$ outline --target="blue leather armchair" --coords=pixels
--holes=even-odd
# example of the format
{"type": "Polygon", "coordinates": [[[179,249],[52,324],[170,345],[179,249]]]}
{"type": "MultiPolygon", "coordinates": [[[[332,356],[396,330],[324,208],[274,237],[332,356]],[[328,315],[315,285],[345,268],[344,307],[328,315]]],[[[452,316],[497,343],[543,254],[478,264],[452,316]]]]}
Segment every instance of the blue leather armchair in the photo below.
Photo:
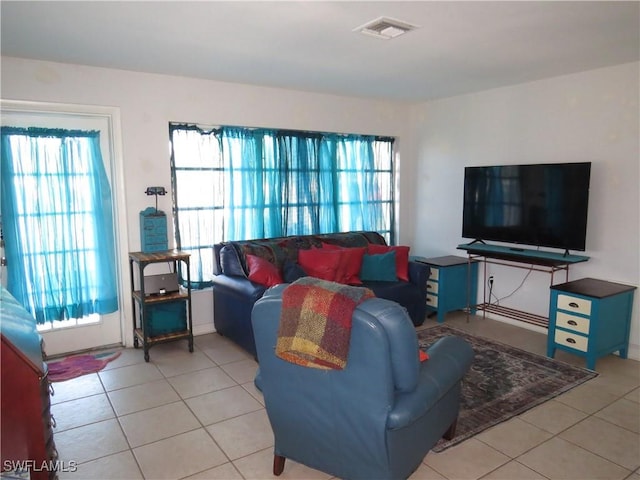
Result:
{"type": "Polygon", "coordinates": [[[442,436],[453,436],[458,412],[462,378],[470,367],[474,354],[468,343],[458,337],[444,337],[429,349],[429,360],[421,363],[418,358],[418,342],[415,329],[405,310],[395,302],[377,298],[366,300],[354,311],[347,367],[343,370],[321,370],[300,366],[280,359],[275,352],[284,285],[270,288],[254,307],[252,316],[259,366],[255,381],[257,387],[263,392],[268,416],[275,436],[274,459],[274,475],[282,473],[286,458],[344,479],[406,479],[420,464],[423,458],[442,436]]]}

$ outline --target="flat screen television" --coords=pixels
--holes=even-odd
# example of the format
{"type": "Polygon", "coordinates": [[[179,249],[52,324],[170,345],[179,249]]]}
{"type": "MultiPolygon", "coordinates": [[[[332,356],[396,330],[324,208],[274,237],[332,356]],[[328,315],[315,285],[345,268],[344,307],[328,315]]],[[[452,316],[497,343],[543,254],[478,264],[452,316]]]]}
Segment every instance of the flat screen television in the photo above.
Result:
{"type": "Polygon", "coordinates": [[[573,163],[539,164],[465,167],[462,237],[480,241],[486,240],[545,247],[585,251],[591,162],[573,163]]]}

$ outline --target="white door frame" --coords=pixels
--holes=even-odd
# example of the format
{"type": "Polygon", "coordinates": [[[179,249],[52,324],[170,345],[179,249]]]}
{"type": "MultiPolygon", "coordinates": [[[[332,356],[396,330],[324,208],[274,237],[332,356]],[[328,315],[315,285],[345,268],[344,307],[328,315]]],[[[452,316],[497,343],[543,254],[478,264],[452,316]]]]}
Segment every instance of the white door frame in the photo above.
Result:
{"type": "MultiPolygon", "coordinates": [[[[124,172],[121,131],[120,111],[118,107],[10,100],[0,99],[0,110],[2,117],[2,125],[6,123],[7,117],[28,116],[32,118],[42,117],[43,121],[48,118],[55,118],[57,128],[67,128],[65,124],[69,123],[69,128],[78,128],[78,122],[98,122],[103,125],[108,125],[109,135],[105,139],[101,134],[101,146],[104,156],[105,168],[110,176],[114,213],[114,231],[116,247],[116,272],[118,287],[119,308],[117,313],[118,317],[119,337],[116,344],[125,345],[126,337],[126,319],[131,317],[131,307],[128,274],[129,267],[127,258],[128,242],[124,172]]],[[[83,345],[74,341],[71,345],[60,338],[67,329],[63,329],[59,331],[43,332],[49,355],[72,352],[97,347],[101,345],[83,345]]],[[[92,327],[89,325],[76,327],[80,331],[92,327]]],[[[16,126],[35,126],[33,124],[16,126]]],[[[93,344],[97,340],[90,340],[93,344]]],[[[113,339],[108,342],[113,344],[113,339]]]]}

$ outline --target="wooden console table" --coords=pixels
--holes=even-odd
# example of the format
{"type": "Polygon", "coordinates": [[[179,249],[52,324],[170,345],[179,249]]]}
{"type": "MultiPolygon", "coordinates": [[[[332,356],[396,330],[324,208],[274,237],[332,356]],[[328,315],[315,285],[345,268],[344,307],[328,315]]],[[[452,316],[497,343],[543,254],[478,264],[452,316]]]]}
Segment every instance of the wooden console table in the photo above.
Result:
{"type": "Polygon", "coordinates": [[[476,311],[483,311],[483,318],[487,312],[508,318],[547,328],[549,324],[548,317],[543,316],[504,306],[491,304],[491,299],[487,297],[487,265],[492,264],[543,272],[550,274],[550,285],[554,286],[554,276],[560,272],[564,272],[564,282],[569,281],[569,267],[574,264],[588,261],[589,257],[580,255],[575,255],[528,249],[492,245],[481,243],[472,243],[468,244],[461,244],[457,248],[467,252],[469,262],[478,261],[483,262],[483,302],[476,306],[476,311]]]}

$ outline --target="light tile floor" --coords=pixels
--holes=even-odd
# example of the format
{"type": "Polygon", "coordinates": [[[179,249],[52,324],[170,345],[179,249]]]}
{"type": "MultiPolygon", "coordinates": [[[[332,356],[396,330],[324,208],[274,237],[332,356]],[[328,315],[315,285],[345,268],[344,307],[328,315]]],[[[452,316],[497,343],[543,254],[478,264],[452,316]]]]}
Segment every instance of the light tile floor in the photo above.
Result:
{"type": "MultiPolygon", "coordinates": [[[[54,384],[52,411],[56,419],[55,440],[62,461],[78,463],[76,472],[61,472],[60,479],[271,479],[273,437],[260,393],[252,383],[257,366],[253,359],[226,339],[216,334],[195,337],[195,351],[190,354],[184,341],[155,346],[150,351],[151,361],[145,364],[141,350],[127,349],[101,372],[54,384]]],[[[597,362],[598,377],[564,394],[441,453],[429,453],[411,479],[581,479],[640,479],[640,362],[609,356],[597,362]]],[[[546,337],[542,334],[492,320],[452,313],[446,319],[447,324],[544,355],[546,337]]],[[[287,460],[282,479],[327,479],[328,475],[287,460]]],[[[583,367],[583,360],[559,351],[558,359],[583,367]]],[[[430,320],[424,326],[436,324],[430,320]]]]}

